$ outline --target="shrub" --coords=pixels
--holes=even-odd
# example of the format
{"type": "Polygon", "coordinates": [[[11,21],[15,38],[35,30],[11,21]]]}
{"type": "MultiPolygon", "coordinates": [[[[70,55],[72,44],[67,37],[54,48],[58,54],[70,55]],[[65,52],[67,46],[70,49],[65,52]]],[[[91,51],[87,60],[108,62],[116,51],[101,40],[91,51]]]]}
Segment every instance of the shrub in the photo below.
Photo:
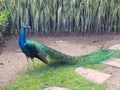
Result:
{"type": "Polygon", "coordinates": [[[2,6],[7,10],[10,12],[11,23],[11,27],[10,27],[12,35],[13,34],[17,34],[19,29],[20,29],[22,24],[27,23],[31,26],[32,32],[36,32],[34,33],[37,34],[42,33],[43,34],[68,32],[71,33],[109,33],[113,32],[116,33],[120,32],[120,0],[0,0],[3,2],[2,6]]]}
{"type": "Polygon", "coordinates": [[[9,13],[6,11],[1,11],[0,14],[0,41],[1,43],[4,39],[4,35],[7,31],[7,29],[9,22],[9,13]]]}
{"type": "Polygon", "coordinates": [[[8,23],[9,19],[9,13],[5,11],[4,12],[0,12],[0,32],[6,32],[6,30],[8,26],[9,22],[8,23]]]}

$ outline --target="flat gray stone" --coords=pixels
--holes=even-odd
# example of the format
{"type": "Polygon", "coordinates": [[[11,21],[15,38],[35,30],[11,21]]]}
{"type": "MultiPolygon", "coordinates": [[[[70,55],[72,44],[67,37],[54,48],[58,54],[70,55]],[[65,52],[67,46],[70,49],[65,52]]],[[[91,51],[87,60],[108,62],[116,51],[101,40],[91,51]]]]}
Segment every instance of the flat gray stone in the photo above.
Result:
{"type": "Polygon", "coordinates": [[[98,84],[102,83],[110,77],[111,75],[100,72],[92,69],[87,69],[80,67],[76,69],[76,72],[82,76],[85,77],[90,80],[96,83],[100,83],[98,84]]]}
{"type": "Polygon", "coordinates": [[[102,64],[111,65],[109,66],[119,67],[120,69],[120,58],[116,58],[103,62],[102,63],[102,64]]]}
{"type": "Polygon", "coordinates": [[[47,88],[43,90],[68,90],[68,89],[60,87],[49,87],[47,88]]]}
{"type": "Polygon", "coordinates": [[[120,44],[116,44],[112,46],[108,49],[115,50],[120,50],[120,44]]]}

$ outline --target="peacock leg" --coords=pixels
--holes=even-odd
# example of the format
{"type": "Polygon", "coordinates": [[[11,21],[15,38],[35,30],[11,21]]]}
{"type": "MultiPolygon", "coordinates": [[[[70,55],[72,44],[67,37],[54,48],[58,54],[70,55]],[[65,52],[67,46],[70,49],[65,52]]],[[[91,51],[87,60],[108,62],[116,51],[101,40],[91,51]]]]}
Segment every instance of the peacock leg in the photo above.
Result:
{"type": "Polygon", "coordinates": [[[33,63],[33,67],[35,70],[34,59],[31,59],[33,63]]]}
{"type": "Polygon", "coordinates": [[[27,71],[29,71],[29,57],[26,57],[27,63],[27,71]]]}

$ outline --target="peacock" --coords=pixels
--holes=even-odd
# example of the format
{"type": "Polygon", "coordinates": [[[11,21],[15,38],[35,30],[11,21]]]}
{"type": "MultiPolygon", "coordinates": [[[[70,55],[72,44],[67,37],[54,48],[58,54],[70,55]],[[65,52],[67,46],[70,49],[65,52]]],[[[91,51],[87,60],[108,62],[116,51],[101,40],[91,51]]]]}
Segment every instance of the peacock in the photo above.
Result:
{"type": "Polygon", "coordinates": [[[29,27],[31,26],[29,26],[25,24],[22,27],[21,33],[19,37],[18,44],[19,42],[19,46],[24,54],[26,55],[28,63],[29,63],[28,57],[29,59],[30,57],[33,62],[33,67],[34,65],[34,58],[37,58],[43,62],[47,64],[48,64],[49,60],[59,61],[63,62],[67,62],[71,64],[87,64],[98,63],[102,61],[107,59],[108,58],[113,55],[114,52],[110,50],[102,49],[96,51],[88,55],[80,56],[73,56],[67,55],[58,51],[47,46],[38,42],[31,40],[27,40],[26,37],[26,30],[31,28],[29,27]]]}

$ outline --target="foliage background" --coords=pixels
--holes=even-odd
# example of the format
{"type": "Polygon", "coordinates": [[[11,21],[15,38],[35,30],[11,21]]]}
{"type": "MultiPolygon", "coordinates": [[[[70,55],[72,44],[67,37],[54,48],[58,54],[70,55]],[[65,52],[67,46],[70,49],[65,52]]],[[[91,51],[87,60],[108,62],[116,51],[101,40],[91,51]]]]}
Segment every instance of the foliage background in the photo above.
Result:
{"type": "Polygon", "coordinates": [[[9,22],[9,13],[5,11],[0,11],[0,43],[4,41],[4,34],[9,32],[7,28],[8,28],[9,22]]]}
{"type": "Polygon", "coordinates": [[[73,33],[108,33],[112,32],[116,33],[120,31],[120,0],[0,0],[1,1],[1,5],[4,9],[9,11],[10,13],[11,22],[10,33],[14,34],[18,34],[19,30],[20,29],[22,24],[25,23],[29,24],[32,28],[33,29],[29,32],[34,32],[34,34],[40,34],[61,33],[66,33],[64,32],[73,33]]]}
{"type": "Polygon", "coordinates": [[[5,11],[3,13],[1,10],[0,15],[0,32],[5,32],[6,28],[7,29],[9,22],[9,13],[5,11]]]}

